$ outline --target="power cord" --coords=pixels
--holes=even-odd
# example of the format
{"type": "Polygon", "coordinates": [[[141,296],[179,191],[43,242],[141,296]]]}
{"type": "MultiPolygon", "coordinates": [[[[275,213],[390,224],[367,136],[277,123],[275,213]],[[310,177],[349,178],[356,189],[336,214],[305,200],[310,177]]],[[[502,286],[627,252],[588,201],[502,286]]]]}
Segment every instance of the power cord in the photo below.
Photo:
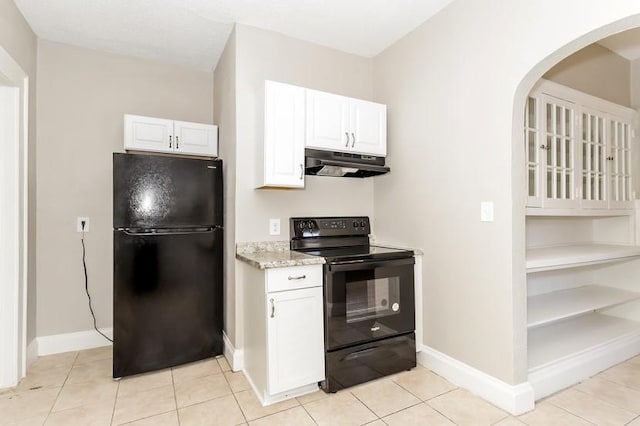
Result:
{"type": "Polygon", "coordinates": [[[95,330],[106,339],[111,342],[114,341],[97,328],[97,324],[95,314],[92,307],[92,302],[88,287],[88,276],[86,262],[86,252],[84,240],[85,232],[85,220],[81,221],[82,233],[81,239],[82,249],[82,259],[84,271],[85,283],[85,289],[88,299],[88,303],[89,309],[93,319],[93,325],[95,330]]]}

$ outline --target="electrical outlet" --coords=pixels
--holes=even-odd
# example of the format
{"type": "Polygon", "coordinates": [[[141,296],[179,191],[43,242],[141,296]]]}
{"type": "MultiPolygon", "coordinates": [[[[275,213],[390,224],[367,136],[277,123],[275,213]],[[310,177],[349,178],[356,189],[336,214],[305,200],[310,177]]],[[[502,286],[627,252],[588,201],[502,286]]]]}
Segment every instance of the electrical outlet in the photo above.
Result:
{"type": "Polygon", "coordinates": [[[77,217],[77,232],[83,232],[83,231],[82,223],[84,222],[84,231],[85,233],[89,232],[89,226],[90,222],[88,217],[77,217]]]}
{"type": "Polygon", "coordinates": [[[494,220],[494,203],[490,201],[486,202],[481,202],[481,216],[480,220],[483,222],[493,222],[494,220]]]}
{"type": "Polygon", "coordinates": [[[272,235],[280,235],[280,220],[281,219],[278,218],[274,219],[270,219],[269,224],[269,234],[272,235]]]}

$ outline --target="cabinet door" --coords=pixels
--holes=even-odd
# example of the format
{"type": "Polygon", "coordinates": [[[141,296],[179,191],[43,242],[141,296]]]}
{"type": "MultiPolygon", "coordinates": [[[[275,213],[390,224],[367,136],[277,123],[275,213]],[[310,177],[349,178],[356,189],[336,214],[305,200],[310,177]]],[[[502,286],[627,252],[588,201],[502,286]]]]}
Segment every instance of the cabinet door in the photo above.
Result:
{"type": "Polygon", "coordinates": [[[125,149],[130,150],[165,152],[172,152],[174,148],[173,137],[173,121],[171,120],[125,114],[124,131],[124,141],[125,149]]]}
{"type": "Polygon", "coordinates": [[[543,195],[543,207],[552,208],[567,208],[578,207],[579,200],[576,194],[576,137],[577,118],[576,113],[576,105],[567,101],[543,94],[544,128],[544,149],[543,160],[544,166],[542,179],[543,195]]]}
{"type": "Polygon", "coordinates": [[[217,145],[217,126],[208,124],[195,123],[178,121],[174,121],[174,125],[175,151],[183,154],[187,154],[208,156],[217,157],[218,146],[217,145]]]}
{"type": "Polygon", "coordinates": [[[265,81],[265,129],[264,152],[264,186],[272,186],[298,188],[304,187],[304,154],[305,130],[305,88],[298,87],[269,81],[265,81]]]}
{"type": "Polygon", "coordinates": [[[299,387],[315,383],[324,379],[324,344],[323,321],[323,302],[322,287],[314,287],[305,289],[268,293],[266,301],[267,305],[268,361],[268,391],[272,395],[299,387]]]}
{"type": "Polygon", "coordinates": [[[603,113],[583,107],[581,113],[581,136],[580,151],[579,155],[580,159],[579,166],[581,169],[581,206],[585,208],[607,208],[607,202],[606,171],[607,173],[606,149],[607,121],[603,113]]]}
{"type": "Polygon", "coordinates": [[[350,135],[352,139],[350,146],[351,150],[356,153],[367,154],[378,156],[386,156],[386,105],[379,104],[361,100],[351,99],[350,106],[350,135]]]}
{"type": "Polygon", "coordinates": [[[306,119],[307,123],[306,134],[306,147],[311,148],[335,151],[344,151],[350,149],[353,139],[350,134],[349,124],[349,103],[350,99],[342,96],[306,89],[306,95],[307,115],[306,119]]]}
{"type": "Polygon", "coordinates": [[[630,123],[622,118],[611,117],[609,120],[609,156],[607,162],[609,166],[609,206],[612,208],[631,208],[633,205],[633,201],[631,174],[631,140],[632,136],[630,123]]]}
{"type": "Polygon", "coordinates": [[[525,107],[525,128],[524,132],[525,142],[525,150],[527,173],[527,207],[542,207],[542,178],[543,164],[542,159],[546,151],[541,140],[541,104],[540,95],[528,97],[525,107]]]}

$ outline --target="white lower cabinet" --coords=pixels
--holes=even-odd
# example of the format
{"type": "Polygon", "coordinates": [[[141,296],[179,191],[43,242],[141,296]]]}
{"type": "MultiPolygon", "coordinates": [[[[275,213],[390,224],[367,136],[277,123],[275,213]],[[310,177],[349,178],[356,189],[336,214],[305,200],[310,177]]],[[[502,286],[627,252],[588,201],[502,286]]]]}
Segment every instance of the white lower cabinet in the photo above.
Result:
{"type": "Polygon", "coordinates": [[[322,320],[322,286],[304,289],[285,291],[267,294],[268,313],[267,324],[267,330],[269,393],[273,395],[323,380],[324,376],[324,354],[322,320]]]}
{"type": "Polygon", "coordinates": [[[244,371],[262,404],[267,405],[317,390],[319,381],[324,380],[324,343],[322,269],[322,265],[299,266],[261,270],[245,264],[241,264],[241,272],[243,279],[244,316],[244,371]]]}

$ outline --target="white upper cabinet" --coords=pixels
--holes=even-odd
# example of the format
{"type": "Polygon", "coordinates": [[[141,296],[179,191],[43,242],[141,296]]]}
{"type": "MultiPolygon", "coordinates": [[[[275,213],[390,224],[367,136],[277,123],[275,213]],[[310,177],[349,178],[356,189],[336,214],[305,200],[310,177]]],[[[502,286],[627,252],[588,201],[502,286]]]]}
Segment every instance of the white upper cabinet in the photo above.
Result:
{"type": "Polygon", "coordinates": [[[208,124],[194,123],[125,114],[124,119],[124,146],[126,150],[150,151],[157,152],[174,153],[215,157],[218,155],[217,133],[217,126],[208,124]]]}
{"type": "Polygon", "coordinates": [[[632,124],[636,113],[630,109],[548,81],[543,80],[530,94],[525,107],[525,150],[527,174],[527,206],[549,209],[620,209],[631,208],[633,200],[631,166],[633,135],[632,124]]]}
{"type": "Polygon", "coordinates": [[[304,187],[304,160],[305,104],[305,88],[269,81],[265,81],[265,128],[264,151],[264,172],[259,186],[300,188],[304,187]]]}
{"type": "Polygon", "coordinates": [[[175,152],[186,154],[209,156],[217,156],[217,126],[206,124],[178,121],[174,121],[175,152]]]}
{"type": "Polygon", "coordinates": [[[352,142],[351,148],[354,153],[371,154],[378,156],[386,156],[386,106],[376,103],[360,100],[350,99],[350,122],[352,142]]]}
{"type": "Polygon", "coordinates": [[[350,152],[367,155],[386,156],[386,106],[381,104],[346,97],[318,91],[307,89],[306,147],[311,148],[334,151],[350,152]]]}

